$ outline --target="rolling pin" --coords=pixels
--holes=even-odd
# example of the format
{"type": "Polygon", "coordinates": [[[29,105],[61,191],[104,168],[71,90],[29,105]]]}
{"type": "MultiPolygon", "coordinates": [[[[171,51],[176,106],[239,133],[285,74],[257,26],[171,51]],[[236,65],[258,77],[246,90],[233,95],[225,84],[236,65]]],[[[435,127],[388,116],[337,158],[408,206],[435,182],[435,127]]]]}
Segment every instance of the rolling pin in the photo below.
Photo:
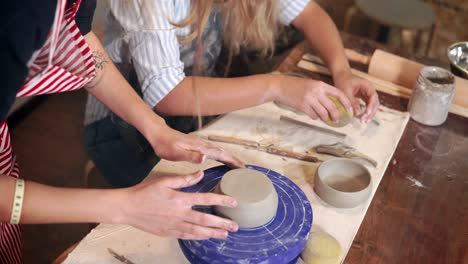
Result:
{"type": "MultiPolygon", "coordinates": [[[[417,63],[399,56],[377,49],[373,54],[370,60],[368,73],[373,76],[411,89],[413,89],[414,86],[420,71],[425,65],[417,63]]],[[[468,110],[468,81],[459,77],[455,77],[455,85],[456,89],[452,104],[468,110]]]]}

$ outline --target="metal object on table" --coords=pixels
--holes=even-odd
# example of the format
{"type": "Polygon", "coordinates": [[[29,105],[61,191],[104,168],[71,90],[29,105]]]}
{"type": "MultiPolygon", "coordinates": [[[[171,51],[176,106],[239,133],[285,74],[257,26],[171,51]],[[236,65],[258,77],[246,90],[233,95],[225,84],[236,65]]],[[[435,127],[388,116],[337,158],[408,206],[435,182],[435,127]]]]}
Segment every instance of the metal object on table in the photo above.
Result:
{"type": "Polygon", "coordinates": [[[317,126],[307,123],[301,121],[285,116],[281,116],[280,119],[281,121],[285,121],[294,124],[310,128],[318,132],[337,137],[341,139],[344,139],[346,136],[346,134],[342,133],[329,129],[317,126]]]}
{"type": "Polygon", "coordinates": [[[377,167],[378,165],[377,161],[376,161],[367,155],[364,154],[349,146],[342,143],[333,143],[335,144],[325,145],[319,145],[314,148],[317,153],[333,155],[334,156],[347,158],[354,159],[360,159],[365,161],[372,165],[373,167],[377,167]]]}
{"type": "Polygon", "coordinates": [[[113,250],[111,248],[107,248],[108,252],[116,259],[123,263],[128,264],[135,264],[135,263],[131,261],[124,256],[117,253],[113,250]]]}
{"type": "Polygon", "coordinates": [[[468,79],[468,41],[464,42],[461,42],[455,43],[448,47],[447,51],[447,55],[450,62],[450,67],[451,71],[453,74],[463,78],[468,79]]]}
{"type": "Polygon", "coordinates": [[[455,91],[455,78],[450,72],[442,68],[429,66],[422,69],[416,82],[413,93],[408,103],[408,107],[411,118],[424,125],[435,126],[439,125],[445,122],[449,111],[455,91]]]}
{"type": "Polygon", "coordinates": [[[211,135],[207,137],[208,140],[220,142],[240,145],[257,150],[261,151],[280,156],[311,162],[320,162],[321,160],[314,156],[308,154],[304,154],[291,151],[280,148],[275,147],[270,144],[268,145],[263,145],[259,143],[254,141],[224,136],[211,135]]]}

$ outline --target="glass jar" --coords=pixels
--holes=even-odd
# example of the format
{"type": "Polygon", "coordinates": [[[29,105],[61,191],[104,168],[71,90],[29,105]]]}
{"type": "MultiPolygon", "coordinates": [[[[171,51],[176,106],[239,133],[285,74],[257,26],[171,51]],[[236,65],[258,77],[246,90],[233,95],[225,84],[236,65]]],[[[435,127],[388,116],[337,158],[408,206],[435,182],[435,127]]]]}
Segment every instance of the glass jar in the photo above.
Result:
{"type": "Polygon", "coordinates": [[[443,124],[446,120],[455,90],[455,79],[453,74],[443,68],[431,66],[427,66],[422,68],[418,77],[411,97],[408,104],[408,109],[412,119],[422,124],[430,126],[435,126],[443,124]]]}

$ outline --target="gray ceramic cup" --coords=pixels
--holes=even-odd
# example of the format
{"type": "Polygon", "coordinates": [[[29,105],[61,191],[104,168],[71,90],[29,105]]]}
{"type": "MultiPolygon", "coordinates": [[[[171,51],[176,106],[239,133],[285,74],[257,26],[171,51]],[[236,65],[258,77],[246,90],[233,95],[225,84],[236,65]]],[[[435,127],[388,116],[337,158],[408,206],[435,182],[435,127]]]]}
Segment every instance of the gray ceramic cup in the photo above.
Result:
{"type": "Polygon", "coordinates": [[[358,206],[368,199],[372,190],[372,182],[369,170],[362,164],[354,160],[343,158],[334,158],[323,162],[319,167],[315,176],[314,183],[314,190],[321,199],[332,206],[340,208],[350,208],[358,206]]]}
{"type": "Polygon", "coordinates": [[[226,173],[216,187],[215,192],[233,197],[237,200],[238,206],[234,208],[219,206],[214,206],[214,212],[218,215],[233,220],[238,224],[240,228],[255,228],[266,224],[272,220],[276,214],[278,203],[278,196],[275,187],[269,178],[263,173],[256,170],[245,168],[231,170],[226,173]]]}

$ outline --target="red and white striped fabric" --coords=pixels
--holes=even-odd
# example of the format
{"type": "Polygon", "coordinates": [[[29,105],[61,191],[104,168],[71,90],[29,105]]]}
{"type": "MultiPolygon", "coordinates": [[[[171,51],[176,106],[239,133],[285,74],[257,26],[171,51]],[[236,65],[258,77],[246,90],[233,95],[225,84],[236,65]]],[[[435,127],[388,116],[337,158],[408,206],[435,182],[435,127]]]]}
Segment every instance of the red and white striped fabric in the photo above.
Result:
{"type": "MultiPolygon", "coordinates": [[[[77,0],[74,5],[66,9],[67,0],[58,0],[54,21],[47,40],[41,49],[34,53],[29,65],[29,72],[25,82],[17,94],[17,97],[28,96],[61,92],[70,91],[81,88],[96,75],[95,70],[92,52],[86,43],[75,22],[75,16],[81,1],[77,0]]],[[[13,225],[6,223],[0,223],[0,264],[22,263],[21,246],[21,233],[19,225],[13,225]]],[[[10,135],[7,123],[4,121],[0,123],[0,177],[8,176],[18,178],[19,176],[19,168],[15,160],[15,156],[12,151],[11,144],[10,135]]]]}

